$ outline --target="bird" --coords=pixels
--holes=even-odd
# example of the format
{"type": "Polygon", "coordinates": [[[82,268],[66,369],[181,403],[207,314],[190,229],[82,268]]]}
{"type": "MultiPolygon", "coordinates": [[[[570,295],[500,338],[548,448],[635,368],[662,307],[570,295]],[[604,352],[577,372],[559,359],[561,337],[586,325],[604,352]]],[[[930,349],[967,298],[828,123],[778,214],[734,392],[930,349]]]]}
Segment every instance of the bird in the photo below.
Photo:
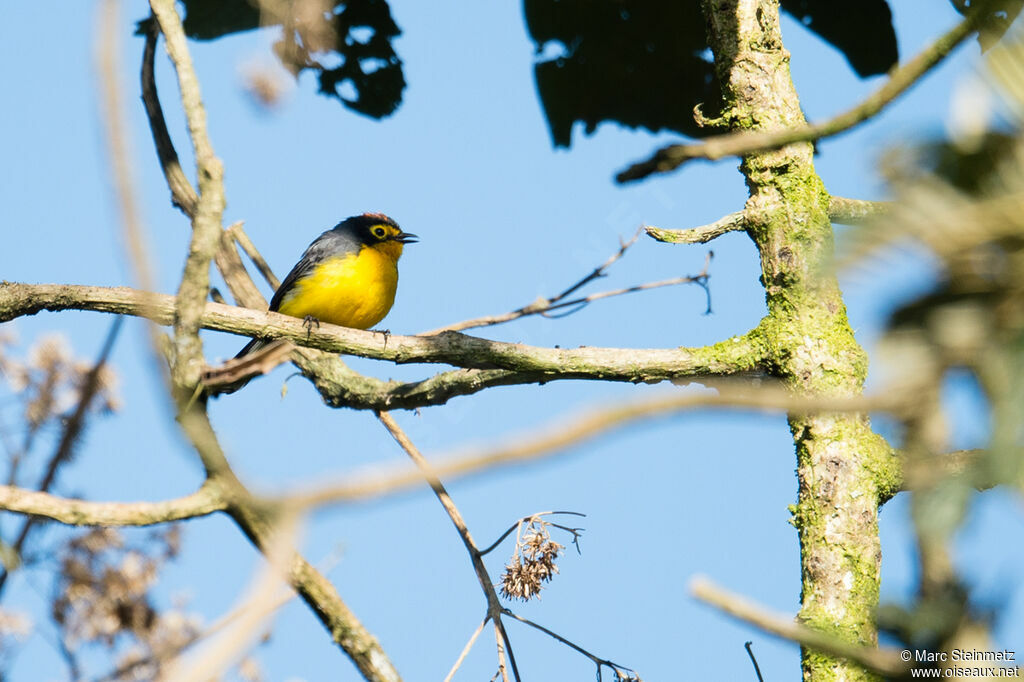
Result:
{"type": "MultiPolygon", "coordinates": [[[[394,220],[381,213],[365,213],[344,220],[315,239],[307,248],[277,289],[270,302],[269,310],[306,320],[308,324],[328,323],[358,329],[369,329],[384,319],[393,306],[398,282],[398,262],[403,252],[404,245],[418,241],[418,235],[404,232],[394,220]]],[[[268,344],[268,340],[253,338],[234,358],[242,358],[268,344]]],[[[219,389],[217,393],[232,393],[246,384],[248,380],[219,389]]]]}

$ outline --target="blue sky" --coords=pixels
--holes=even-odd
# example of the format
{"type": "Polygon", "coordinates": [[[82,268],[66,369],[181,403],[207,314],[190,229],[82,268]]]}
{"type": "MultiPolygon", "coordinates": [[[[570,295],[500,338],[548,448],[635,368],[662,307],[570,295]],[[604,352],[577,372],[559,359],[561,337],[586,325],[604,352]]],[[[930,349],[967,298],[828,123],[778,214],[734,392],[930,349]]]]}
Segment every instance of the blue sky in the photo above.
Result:
{"type": "MultiPolygon", "coordinates": [[[[697,226],[741,208],[746,192],[734,160],[693,164],[681,172],[618,188],[612,173],[675,137],[604,125],[590,138],[577,129],[572,150],[553,150],[533,84],[532,54],[519,3],[391,1],[408,87],[399,112],[383,122],[371,122],[314,93],[313,79],[304,77],[276,112],[258,110],[243,91],[241,73],[248,63],[268,63],[273,30],[191,46],[206,101],[212,144],[226,166],[227,221],[240,220],[280,277],[312,239],[344,216],[382,210],[422,238],[402,259],[398,301],[384,324],[396,333],[413,333],[477,315],[502,312],[562,290],[606,258],[643,222],[665,227],[697,226]]],[[[795,613],[799,605],[799,558],[787,507],[795,499],[794,457],[785,418],[699,412],[629,429],[541,463],[453,483],[451,491],[479,542],[488,543],[520,516],[550,508],[587,513],[581,555],[568,554],[542,600],[515,609],[600,655],[633,667],[646,679],[755,679],[742,644],[752,639],[765,679],[796,679],[799,650],[733,622],[687,597],[687,581],[700,573],[781,613],[795,613]]],[[[104,154],[93,57],[96,5],[85,3],[14,3],[0,31],[8,105],[0,109],[0,153],[9,163],[0,189],[5,247],[0,253],[0,277],[12,281],[131,285],[104,154]]],[[[409,680],[441,680],[484,613],[484,602],[459,539],[426,487],[387,500],[319,512],[305,529],[304,552],[315,563],[340,549],[341,559],[328,575],[409,680]]],[[[361,468],[400,463],[404,456],[370,414],[324,408],[306,382],[279,371],[212,405],[212,417],[231,460],[246,481],[264,491],[334,479],[361,468]]],[[[562,320],[529,319],[480,332],[486,337],[540,345],[654,347],[707,344],[750,329],[765,311],[755,250],[744,234],[717,239],[711,281],[715,314],[704,316],[704,294],[697,287],[664,289],[603,302],[562,320]]],[[[118,416],[93,422],[79,457],[62,472],[58,491],[99,500],[163,499],[189,493],[202,479],[197,460],[178,434],[149,363],[143,325],[128,323],[113,356],[125,405],[118,416]]],[[[426,454],[442,454],[552,423],[592,405],[671,391],[671,387],[558,382],[546,385],[497,389],[396,418],[426,454]]],[[[973,41],[876,121],[821,145],[816,165],[832,194],[862,198],[884,197],[875,162],[888,144],[942,132],[952,84],[976,68],[978,48],[973,41]]],[[[1024,643],[1024,596],[1013,568],[1024,563],[1019,502],[996,491],[974,504],[958,545],[958,563],[987,604],[1008,606],[995,634],[997,649],[1024,643]]],[[[129,36],[144,7],[134,2],[123,8],[123,78],[130,116],[134,168],[159,290],[175,290],[189,236],[187,221],[171,207],[136,94],[141,40],[129,36]]],[[[232,604],[261,559],[228,519],[217,517],[187,523],[184,556],[164,574],[161,598],[185,594],[192,610],[211,623],[232,604]]],[[[303,604],[283,608],[260,655],[270,680],[353,680],[359,678],[303,604]]],[[[841,55],[788,18],[782,27],[803,108],[816,121],[854,104],[881,82],[857,80],[841,55]]],[[[888,310],[926,288],[930,273],[926,262],[859,268],[842,279],[851,319],[861,342],[873,348],[888,310]]],[[[642,239],[597,287],[612,288],[700,271],[708,246],[670,246],[642,239]]],[[[512,624],[511,633],[524,680],[593,679],[591,663],[532,631],[512,624]]],[[[915,582],[906,500],[897,498],[882,510],[883,599],[905,599],[915,582]]],[[[64,313],[19,320],[12,325],[23,343],[60,330],[86,359],[95,355],[111,320],[94,313],[64,313]]],[[[948,3],[893,2],[901,56],[910,57],[959,18],[948,3]]],[[[63,679],[65,672],[42,630],[15,659],[11,680],[63,679]]],[[[157,75],[165,111],[187,172],[192,167],[172,72],[160,50],[157,75]]],[[[949,401],[957,409],[957,446],[976,445],[982,416],[969,387],[953,382],[949,401]]],[[[41,577],[19,572],[8,589],[5,606],[39,611],[41,577]]],[[[492,638],[483,636],[457,679],[488,679],[496,669],[492,638]]],[[[438,369],[353,360],[355,368],[383,378],[422,378],[438,369]]],[[[230,358],[245,340],[212,332],[204,336],[209,359],[230,358]]],[[[511,546],[489,557],[496,578],[511,546]]]]}

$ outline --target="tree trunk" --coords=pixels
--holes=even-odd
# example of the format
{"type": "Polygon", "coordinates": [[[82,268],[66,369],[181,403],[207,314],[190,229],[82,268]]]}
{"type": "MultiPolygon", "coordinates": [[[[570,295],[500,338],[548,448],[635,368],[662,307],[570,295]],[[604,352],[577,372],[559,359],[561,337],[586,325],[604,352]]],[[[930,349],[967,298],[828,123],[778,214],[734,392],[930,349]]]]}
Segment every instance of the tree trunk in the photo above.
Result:
{"type": "MultiPolygon", "coordinates": [[[[833,244],[826,189],[814,169],[810,142],[745,156],[740,167],[751,193],[746,206],[749,232],[759,251],[768,312],[760,327],[772,371],[800,395],[853,395],[861,392],[867,368],[866,354],[855,340],[835,276],[820,270],[831,254],[833,244]]],[[[887,493],[898,473],[886,442],[871,431],[866,417],[837,415],[789,416],[796,449],[799,490],[792,520],[800,536],[802,581],[800,618],[807,624],[853,642],[872,645],[878,641],[872,615],[878,601],[880,558],[877,516],[881,495],[887,493]]],[[[734,130],[776,130],[805,124],[789,71],[789,55],[782,43],[777,0],[703,0],[709,38],[725,103],[718,122],[734,130]]],[[[804,680],[867,680],[876,678],[856,665],[805,649],[802,658],[804,680]]]]}

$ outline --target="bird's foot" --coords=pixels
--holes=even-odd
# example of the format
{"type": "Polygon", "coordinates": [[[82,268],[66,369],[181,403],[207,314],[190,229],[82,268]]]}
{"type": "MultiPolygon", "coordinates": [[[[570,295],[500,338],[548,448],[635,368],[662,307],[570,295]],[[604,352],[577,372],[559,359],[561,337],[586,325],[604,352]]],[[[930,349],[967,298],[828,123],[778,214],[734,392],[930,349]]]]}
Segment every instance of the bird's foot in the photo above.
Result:
{"type": "Polygon", "coordinates": [[[382,330],[369,330],[373,333],[378,334],[382,334],[384,338],[384,347],[386,350],[388,338],[392,335],[390,329],[384,329],[382,330]]]}
{"type": "Polygon", "coordinates": [[[307,332],[307,341],[308,341],[312,330],[314,326],[319,330],[320,326],[320,321],[316,318],[311,315],[306,315],[303,321],[303,325],[307,332]]]}

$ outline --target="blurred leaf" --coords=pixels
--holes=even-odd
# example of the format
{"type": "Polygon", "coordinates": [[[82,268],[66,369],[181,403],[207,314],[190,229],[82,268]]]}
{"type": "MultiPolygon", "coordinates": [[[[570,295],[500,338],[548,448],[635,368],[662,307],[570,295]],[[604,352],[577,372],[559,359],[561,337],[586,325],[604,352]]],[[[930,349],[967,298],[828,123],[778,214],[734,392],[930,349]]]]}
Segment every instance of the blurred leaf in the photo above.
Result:
{"type": "Polygon", "coordinates": [[[861,78],[884,73],[898,62],[898,48],[889,5],[885,0],[867,0],[839,2],[835,0],[782,0],[781,7],[815,33],[841,51],[856,72],[861,78]]]}
{"type": "Polygon", "coordinates": [[[284,66],[296,76],[307,70],[317,73],[320,93],[336,98],[347,107],[364,115],[379,118],[392,114],[400,105],[405,83],[401,62],[392,46],[392,40],[402,33],[393,20],[387,0],[266,0],[262,2],[243,0],[182,0],[185,7],[184,27],[188,37],[199,40],[211,40],[233,33],[271,26],[282,27],[282,37],[275,45],[275,51],[284,66]]]}
{"type": "MultiPolygon", "coordinates": [[[[988,16],[978,36],[978,40],[983,52],[988,50],[999,41],[1009,28],[1024,6],[1024,0],[998,0],[988,11],[988,16]]],[[[952,4],[960,14],[965,15],[978,4],[978,0],[951,0],[952,4]]]]}

